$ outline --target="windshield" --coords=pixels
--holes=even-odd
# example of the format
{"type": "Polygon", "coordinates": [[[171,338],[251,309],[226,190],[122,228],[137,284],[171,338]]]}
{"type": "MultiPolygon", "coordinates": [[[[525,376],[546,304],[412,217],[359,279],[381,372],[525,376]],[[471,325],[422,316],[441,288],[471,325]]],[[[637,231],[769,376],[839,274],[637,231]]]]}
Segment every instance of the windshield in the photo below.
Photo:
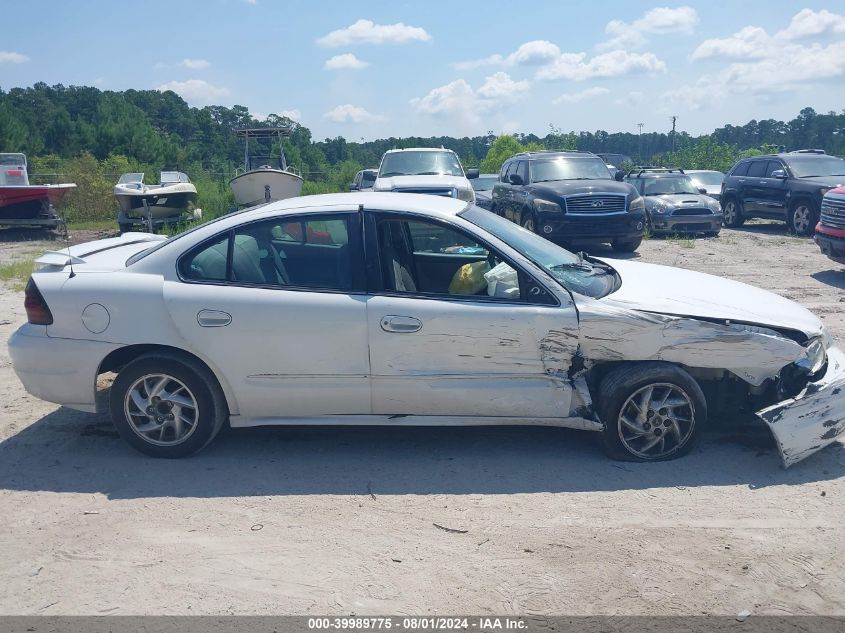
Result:
{"type": "Polygon", "coordinates": [[[611,293],[618,288],[619,279],[617,274],[608,266],[595,261],[591,262],[503,218],[473,205],[459,215],[505,242],[537,265],[543,268],[566,289],[582,295],[599,298],[611,293]]]}
{"type": "Polygon", "coordinates": [[[531,163],[531,182],[541,182],[565,180],[576,180],[613,179],[605,163],[600,158],[558,157],[559,158],[536,160],[531,163]]]}
{"type": "Polygon", "coordinates": [[[682,194],[697,194],[699,193],[689,176],[673,176],[668,177],[645,179],[643,185],[643,195],[648,196],[682,194]]]}
{"type": "Polygon", "coordinates": [[[706,187],[709,186],[720,186],[724,179],[724,175],[722,172],[706,172],[691,174],[690,177],[696,186],[706,187]]]}
{"type": "Polygon", "coordinates": [[[812,156],[801,156],[784,158],[786,162],[796,177],[800,178],[832,176],[845,176],[845,160],[832,156],[828,156],[810,155],[812,156]]]}
{"type": "Polygon", "coordinates": [[[450,151],[399,151],[401,152],[386,153],[379,170],[379,177],[387,177],[409,175],[437,175],[464,176],[464,172],[456,155],[450,151]]]}
{"type": "Polygon", "coordinates": [[[498,181],[498,176],[481,176],[478,178],[474,179],[471,181],[473,189],[476,191],[488,191],[492,190],[494,185],[498,181]]]}

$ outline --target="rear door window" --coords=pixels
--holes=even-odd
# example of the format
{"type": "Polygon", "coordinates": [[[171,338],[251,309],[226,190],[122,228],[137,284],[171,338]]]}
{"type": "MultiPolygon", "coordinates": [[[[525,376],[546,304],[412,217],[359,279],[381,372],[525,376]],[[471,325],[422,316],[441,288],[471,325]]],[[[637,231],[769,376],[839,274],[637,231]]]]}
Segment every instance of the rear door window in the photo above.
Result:
{"type": "Polygon", "coordinates": [[[731,171],[730,176],[746,176],[747,174],[750,163],[750,162],[744,162],[739,164],[731,171]]]}
{"type": "Polygon", "coordinates": [[[752,161],[747,173],[748,177],[764,177],[766,172],[767,161],[760,160],[752,161]]]}

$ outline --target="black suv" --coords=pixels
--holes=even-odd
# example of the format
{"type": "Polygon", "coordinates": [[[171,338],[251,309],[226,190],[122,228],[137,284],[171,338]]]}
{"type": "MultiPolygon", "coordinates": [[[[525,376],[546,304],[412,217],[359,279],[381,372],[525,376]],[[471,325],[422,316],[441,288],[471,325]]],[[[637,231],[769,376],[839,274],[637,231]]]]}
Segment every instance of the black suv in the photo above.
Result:
{"type": "Polygon", "coordinates": [[[755,217],[785,220],[789,229],[800,235],[812,235],[819,218],[819,213],[822,197],[831,188],[845,184],[845,160],[824,154],[822,150],[800,150],[793,152],[762,156],[739,160],[728,173],[722,185],[721,201],[724,212],[724,222],[727,227],[741,226],[745,219],[755,217]]]}
{"type": "Polygon", "coordinates": [[[602,159],[593,153],[576,151],[528,152],[515,155],[505,161],[492,192],[492,211],[555,242],[568,245],[574,242],[610,242],[614,250],[632,252],[638,248],[642,240],[645,227],[645,207],[643,199],[632,185],[620,181],[625,175],[620,171],[613,177],[602,159]]]}

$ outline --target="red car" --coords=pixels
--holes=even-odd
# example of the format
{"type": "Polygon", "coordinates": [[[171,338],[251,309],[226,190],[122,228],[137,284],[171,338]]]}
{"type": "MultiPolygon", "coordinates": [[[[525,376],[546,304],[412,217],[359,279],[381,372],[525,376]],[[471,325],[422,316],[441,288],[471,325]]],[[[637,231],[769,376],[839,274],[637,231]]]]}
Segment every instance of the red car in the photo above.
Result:
{"type": "Polygon", "coordinates": [[[845,264],[845,186],[829,190],[823,197],[820,220],[815,229],[815,241],[819,246],[822,253],[826,255],[832,260],[841,264],[845,264]]]}

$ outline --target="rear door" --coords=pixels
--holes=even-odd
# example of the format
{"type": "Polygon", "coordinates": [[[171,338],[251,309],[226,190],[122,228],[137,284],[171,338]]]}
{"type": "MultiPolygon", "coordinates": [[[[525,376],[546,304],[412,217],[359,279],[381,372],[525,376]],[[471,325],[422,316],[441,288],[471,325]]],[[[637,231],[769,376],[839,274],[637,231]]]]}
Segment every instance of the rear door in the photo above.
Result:
{"type": "Polygon", "coordinates": [[[414,216],[373,212],[368,216],[367,241],[377,248],[367,248],[373,288],[367,306],[374,413],[390,415],[491,417],[496,418],[559,418],[568,416],[572,391],[569,382],[555,370],[558,357],[573,353],[562,341],[577,341],[577,316],[573,305],[561,307],[549,290],[472,235],[448,223],[414,216]]]}
{"type": "Polygon", "coordinates": [[[236,396],[240,416],[261,419],[339,414],[367,414],[371,413],[365,283],[359,213],[282,216],[247,224],[209,240],[184,255],[179,262],[180,280],[165,282],[165,300],[175,325],[190,347],[222,374],[236,396]]]}

